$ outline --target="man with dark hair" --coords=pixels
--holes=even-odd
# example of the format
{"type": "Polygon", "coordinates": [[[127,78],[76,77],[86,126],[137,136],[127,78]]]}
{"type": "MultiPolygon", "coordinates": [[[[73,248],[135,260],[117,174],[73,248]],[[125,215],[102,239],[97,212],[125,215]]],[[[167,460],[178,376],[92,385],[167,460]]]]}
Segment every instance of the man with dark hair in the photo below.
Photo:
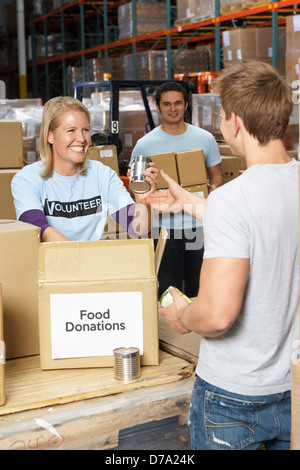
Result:
{"type": "MultiPolygon", "coordinates": [[[[172,151],[176,153],[180,151],[196,149],[202,149],[203,151],[211,190],[223,183],[220,164],[221,160],[217,144],[211,133],[185,122],[184,118],[188,103],[188,96],[183,86],[178,82],[166,82],[157,89],[156,96],[157,108],[161,115],[161,124],[143,137],[139,139],[132,153],[132,158],[138,155],[148,156],[172,151]]],[[[203,230],[201,222],[188,214],[182,213],[178,214],[165,214],[154,219],[153,224],[152,237],[158,239],[160,226],[165,226],[169,234],[158,276],[159,284],[159,297],[171,284],[183,291],[188,297],[196,297],[199,286],[199,277],[203,255],[203,230]]]]}

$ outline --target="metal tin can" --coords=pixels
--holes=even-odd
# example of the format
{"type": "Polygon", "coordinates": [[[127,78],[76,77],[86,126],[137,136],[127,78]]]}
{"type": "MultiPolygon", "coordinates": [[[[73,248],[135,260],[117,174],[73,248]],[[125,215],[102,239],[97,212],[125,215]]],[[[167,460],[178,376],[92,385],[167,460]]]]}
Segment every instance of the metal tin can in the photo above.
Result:
{"type": "Polygon", "coordinates": [[[150,185],[147,181],[146,183],[143,173],[147,168],[149,163],[151,162],[151,158],[141,155],[137,155],[139,156],[134,157],[132,162],[130,179],[129,186],[132,191],[136,193],[144,193],[150,190],[150,185]]]}
{"type": "Polygon", "coordinates": [[[126,381],[130,381],[139,378],[141,373],[140,368],[140,356],[139,349],[135,347],[121,347],[113,350],[114,356],[114,378],[118,380],[126,381]]]}
{"type": "MultiPolygon", "coordinates": [[[[161,307],[165,308],[166,307],[173,303],[173,298],[170,292],[169,293],[169,289],[167,289],[162,295],[160,299],[160,303],[161,307]]],[[[192,302],[190,298],[189,298],[179,290],[180,289],[175,288],[178,293],[189,303],[191,303],[192,302]]]]}

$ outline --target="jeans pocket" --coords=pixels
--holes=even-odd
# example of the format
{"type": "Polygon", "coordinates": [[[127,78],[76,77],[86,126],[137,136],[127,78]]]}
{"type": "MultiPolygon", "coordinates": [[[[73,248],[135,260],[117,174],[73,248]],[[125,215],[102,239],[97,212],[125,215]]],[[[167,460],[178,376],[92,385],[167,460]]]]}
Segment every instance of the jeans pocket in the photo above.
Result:
{"type": "Polygon", "coordinates": [[[255,433],[254,429],[257,422],[257,413],[264,403],[256,403],[228,396],[206,391],[204,400],[205,420],[205,430],[207,443],[211,446],[219,449],[236,450],[242,449],[255,441],[255,433]]]}

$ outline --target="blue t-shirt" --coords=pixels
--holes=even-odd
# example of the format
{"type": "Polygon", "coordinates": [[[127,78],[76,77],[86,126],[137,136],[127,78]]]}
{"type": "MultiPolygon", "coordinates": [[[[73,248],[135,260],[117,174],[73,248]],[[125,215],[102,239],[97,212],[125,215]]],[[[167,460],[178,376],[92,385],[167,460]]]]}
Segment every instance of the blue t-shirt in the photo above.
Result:
{"type": "Polygon", "coordinates": [[[25,167],[14,176],[11,186],[16,211],[17,219],[27,211],[40,210],[45,214],[48,224],[57,230],[70,240],[77,241],[97,240],[101,239],[107,219],[107,214],[111,215],[134,203],[119,177],[112,169],[95,160],[87,160],[87,172],[85,176],[78,173],[73,176],[63,176],[53,171],[53,175],[49,178],[45,179],[41,177],[42,162],[38,161],[25,167]]]}
{"type": "MultiPolygon", "coordinates": [[[[187,130],[182,135],[172,135],[165,132],[159,127],[157,127],[137,141],[132,153],[131,159],[138,155],[142,155],[146,156],[164,153],[173,151],[175,153],[187,150],[201,149],[204,154],[206,168],[207,167],[215,166],[221,163],[221,159],[217,143],[212,134],[201,128],[188,124],[187,130]]],[[[203,224],[185,212],[184,214],[178,213],[174,217],[169,214],[163,214],[160,223],[158,218],[154,218],[153,225],[155,228],[161,224],[168,228],[172,228],[180,230],[193,228],[195,226],[199,227],[203,224]]]]}

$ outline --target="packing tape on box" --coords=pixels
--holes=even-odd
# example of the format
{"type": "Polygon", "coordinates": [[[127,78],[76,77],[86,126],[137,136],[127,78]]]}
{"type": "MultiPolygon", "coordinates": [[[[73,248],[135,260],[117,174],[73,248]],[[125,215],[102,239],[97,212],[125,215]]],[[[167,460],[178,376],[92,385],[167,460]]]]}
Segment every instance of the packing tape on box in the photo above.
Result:
{"type": "Polygon", "coordinates": [[[2,339],[0,342],[0,364],[5,364],[6,362],[6,352],[5,343],[2,339]]]}

